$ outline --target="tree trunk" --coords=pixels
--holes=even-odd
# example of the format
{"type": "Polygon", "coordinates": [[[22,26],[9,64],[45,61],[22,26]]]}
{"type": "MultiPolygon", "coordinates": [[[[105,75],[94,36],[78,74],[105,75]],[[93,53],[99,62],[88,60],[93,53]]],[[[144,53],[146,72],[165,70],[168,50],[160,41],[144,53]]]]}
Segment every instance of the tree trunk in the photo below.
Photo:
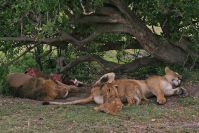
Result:
{"type": "Polygon", "coordinates": [[[119,9],[119,10],[124,16],[131,26],[131,32],[133,36],[134,36],[143,48],[152,55],[157,58],[163,60],[167,62],[179,64],[183,64],[187,57],[186,53],[182,49],[171,44],[167,41],[166,40],[164,41],[160,39],[156,36],[148,29],[146,25],[144,25],[142,21],[135,16],[128,8],[128,6],[124,4],[121,0],[110,0],[110,1],[113,5],[119,9]]]}

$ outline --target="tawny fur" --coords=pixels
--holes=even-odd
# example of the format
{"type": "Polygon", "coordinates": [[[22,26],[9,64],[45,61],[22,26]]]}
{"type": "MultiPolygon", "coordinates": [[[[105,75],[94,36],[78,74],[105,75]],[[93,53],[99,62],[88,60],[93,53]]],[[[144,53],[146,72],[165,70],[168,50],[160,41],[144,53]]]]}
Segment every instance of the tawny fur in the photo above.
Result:
{"type": "Polygon", "coordinates": [[[113,85],[109,83],[107,83],[106,82],[105,87],[102,88],[102,90],[104,97],[104,101],[105,101],[104,103],[99,105],[100,106],[93,108],[97,111],[102,111],[109,114],[116,115],[117,112],[121,110],[123,105],[120,98],[119,99],[118,89],[117,91],[118,87],[117,85],[113,85]]]}
{"type": "MultiPolygon", "coordinates": [[[[112,80],[112,76],[113,78],[112,74],[109,76],[108,74],[101,76],[111,80],[113,81],[111,83],[117,85],[118,85],[118,93],[120,97],[124,96],[129,97],[129,101],[128,99],[129,104],[134,103],[135,98],[131,95],[136,93],[138,94],[138,98],[137,99],[145,99],[154,95],[155,96],[157,97],[157,103],[162,104],[166,103],[166,99],[165,96],[180,95],[183,91],[187,91],[177,86],[181,85],[180,84],[182,76],[168,68],[169,67],[165,67],[165,75],[163,76],[152,76],[148,78],[145,80],[134,80],[130,79],[112,80]],[[136,92],[134,93],[131,91],[135,91],[136,89],[136,92]],[[126,89],[130,87],[130,90],[126,89]]],[[[100,81],[99,79],[93,88],[92,88],[90,96],[86,98],[74,101],[62,103],[58,102],[50,102],[47,104],[57,104],[61,105],[74,104],[84,104],[89,102],[94,101],[98,104],[103,104],[104,102],[104,98],[101,87],[100,85],[103,78],[102,77],[100,81]]],[[[138,103],[139,105],[139,100],[138,101],[137,105],[138,103]]],[[[108,80],[107,82],[110,83],[108,80]]]]}
{"type": "Polygon", "coordinates": [[[145,96],[140,87],[135,81],[128,79],[123,79],[119,80],[115,80],[110,84],[117,85],[117,89],[119,97],[123,100],[124,99],[126,99],[128,103],[128,105],[132,105],[135,104],[139,105],[141,102],[141,100],[148,100],[145,96]]]}
{"type": "Polygon", "coordinates": [[[46,101],[53,100],[57,98],[65,98],[67,95],[69,90],[77,87],[72,87],[64,84],[58,81],[54,81],[50,79],[46,79],[42,78],[32,77],[28,75],[21,73],[14,73],[8,75],[7,78],[8,85],[9,85],[12,91],[14,96],[25,98],[28,98],[38,100],[42,100],[46,101]]]}
{"type": "Polygon", "coordinates": [[[104,103],[94,108],[95,110],[99,112],[100,111],[102,111],[109,114],[116,115],[117,112],[121,110],[123,105],[120,98],[112,98],[110,99],[104,103]]]}
{"type": "Polygon", "coordinates": [[[11,73],[7,75],[7,79],[9,86],[13,88],[17,88],[24,84],[26,81],[32,78],[32,76],[22,73],[11,73]]]}

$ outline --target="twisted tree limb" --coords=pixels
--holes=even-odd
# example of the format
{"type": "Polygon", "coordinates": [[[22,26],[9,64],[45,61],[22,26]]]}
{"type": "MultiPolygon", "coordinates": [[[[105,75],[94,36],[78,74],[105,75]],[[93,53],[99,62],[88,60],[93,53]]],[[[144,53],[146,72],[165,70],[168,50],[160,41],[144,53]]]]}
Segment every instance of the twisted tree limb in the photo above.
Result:
{"type": "Polygon", "coordinates": [[[167,62],[179,64],[183,64],[187,57],[187,53],[186,48],[178,47],[181,45],[174,45],[166,40],[161,39],[154,35],[140,19],[128,8],[124,1],[120,0],[106,0],[105,3],[105,7],[98,11],[94,14],[83,17],[80,21],[75,21],[79,24],[83,24],[87,22],[96,26],[96,30],[87,37],[82,40],[77,39],[69,34],[63,32],[61,35],[53,38],[46,38],[42,39],[26,37],[4,37],[0,38],[0,41],[10,41],[29,42],[34,44],[38,44],[61,45],[59,46],[68,45],[69,42],[74,45],[75,48],[84,49],[88,43],[94,40],[98,36],[104,33],[111,32],[117,32],[127,33],[134,36],[143,49],[145,50],[156,58],[167,62]]]}
{"type": "Polygon", "coordinates": [[[104,59],[97,55],[94,55],[90,56],[83,56],[76,59],[72,61],[63,68],[63,71],[67,71],[74,67],[83,62],[88,62],[95,61],[99,63],[103,68],[104,70],[109,71],[113,68],[114,68],[119,65],[121,65],[116,63],[115,63],[104,60],[104,59]]]}
{"type": "Polygon", "coordinates": [[[118,72],[118,71],[122,72],[126,72],[134,70],[140,67],[142,67],[150,64],[151,65],[155,65],[159,64],[160,61],[156,59],[148,57],[140,58],[133,61],[129,63],[125,64],[119,64],[105,60],[99,56],[95,55],[91,55],[93,56],[83,56],[76,59],[72,61],[63,68],[62,72],[67,71],[81,63],[86,62],[88,62],[95,61],[101,65],[105,72],[118,72]]]}
{"type": "Polygon", "coordinates": [[[87,37],[82,40],[79,40],[67,33],[63,32],[62,31],[61,36],[56,37],[52,38],[45,38],[41,39],[28,37],[28,36],[10,37],[0,37],[0,41],[7,41],[24,42],[28,42],[32,44],[47,44],[52,45],[57,44],[57,45],[61,44],[62,45],[67,42],[72,44],[77,48],[79,48],[85,46],[88,42],[92,41],[98,36],[101,34],[108,32],[126,32],[126,33],[130,32],[129,27],[129,25],[115,24],[116,25],[106,24],[104,25],[99,25],[97,28],[97,30],[87,37]]]}
{"type": "Polygon", "coordinates": [[[157,58],[171,63],[183,64],[183,63],[186,58],[186,54],[183,50],[179,48],[174,46],[167,41],[166,40],[164,41],[161,40],[152,33],[147,27],[134,13],[130,11],[127,5],[125,5],[124,1],[120,0],[108,0],[108,3],[111,4],[117,8],[124,16],[130,23],[131,29],[131,34],[135,36],[135,37],[143,48],[148,52],[157,58]]]}

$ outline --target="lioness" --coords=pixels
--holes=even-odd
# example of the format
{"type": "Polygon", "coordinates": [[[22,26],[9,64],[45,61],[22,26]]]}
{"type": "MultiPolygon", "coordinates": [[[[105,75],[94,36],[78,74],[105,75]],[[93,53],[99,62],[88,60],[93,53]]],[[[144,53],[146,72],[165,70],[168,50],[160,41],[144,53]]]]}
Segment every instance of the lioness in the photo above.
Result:
{"type": "Polygon", "coordinates": [[[166,103],[166,99],[165,96],[169,96],[182,94],[185,90],[179,86],[181,82],[182,76],[177,73],[173,71],[168,67],[165,67],[165,75],[163,76],[152,76],[148,78],[145,80],[135,80],[129,79],[121,80],[123,79],[116,80],[112,80],[115,79],[114,74],[115,73],[112,73],[106,74],[99,79],[102,79],[97,81],[95,86],[93,87],[91,91],[91,95],[89,97],[82,99],[69,102],[59,103],[61,102],[54,102],[44,103],[47,104],[56,104],[60,105],[75,104],[84,104],[93,101],[98,104],[102,104],[104,103],[104,99],[102,93],[102,91],[99,86],[104,79],[108,79],[108,83],[110,80],[112,84],[118,85],[118,92],[120,96],[123,96],[125,91],[124,90],[126,83],[133,83],[129,86],[132,87],[134,87],[135,83],[141,90],[141,91],[146,98],[150,97],[154,95],[157,97],[157,101],[159,104],[163,104],[166,103]]]}
{"type": "Polygon", "coordinates": [[[76,87],[66,85],[58,81],[54,81],[50,79],[39,78],[30,76],[22,73],[12,73],[7,76],[8,85],[10,86],[14,96],[20,97],[24,98],[22,97],[38,100],[43,100],[47,101],[49,100],[53,100],[57,98],[64,98],[68,95],[68,91],[70,91],[70,89],[76,89],[76,87]]]}
{"type": "MultiPolygon", "coordinates": [[[[97,85],[101,83],[102,85],[101,84],[102,91],[104,90],[115,89],[113,88],[118,89],[114,91],[117,92],[118,97],[120,97],[120,99],[124,101],[124,99],[127,99],[128,103],[128,105],[131,105],[136,103],[137,105],[140,104],[140,103],[142,99],[144,100],[148,100],[143,93],[142,90],[138,84],[134,81],[127,79],[123,79],[119,80],[112,80],[112,82],[111,83],[107,82],[108,83],[103,83],[104,81],[100,80],[102,81],[97,81],[97,84],[94,85],[97,85]]],[[[105,100],[106,97],[106,93],[102,93],[104,94],[103,96],[105,100]]],[[[113,94],[113,92],[111,96],[115,96],[113,94]]]]}

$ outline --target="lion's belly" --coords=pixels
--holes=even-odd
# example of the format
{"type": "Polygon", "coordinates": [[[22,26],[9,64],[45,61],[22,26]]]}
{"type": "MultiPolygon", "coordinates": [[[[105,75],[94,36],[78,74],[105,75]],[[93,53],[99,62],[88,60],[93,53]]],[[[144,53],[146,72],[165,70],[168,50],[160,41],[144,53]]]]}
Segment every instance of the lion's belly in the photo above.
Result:
{"type": "Polygon", "coordinates": [[[146,96],[144,97],[149,98],[153,96],[153,95],[149,89],[145,81],[143,80],[135,80],[139,85],[142,90],[142,93],[146,96]]]}
{"type": "Polygon", "coordinates": [[[161,83],[161,87],[164,92],[165,95],[167,96],[168,95],[172,95],[170,94],[173,88],[171,84],[166,81],[162,81],[161,83]]]}

